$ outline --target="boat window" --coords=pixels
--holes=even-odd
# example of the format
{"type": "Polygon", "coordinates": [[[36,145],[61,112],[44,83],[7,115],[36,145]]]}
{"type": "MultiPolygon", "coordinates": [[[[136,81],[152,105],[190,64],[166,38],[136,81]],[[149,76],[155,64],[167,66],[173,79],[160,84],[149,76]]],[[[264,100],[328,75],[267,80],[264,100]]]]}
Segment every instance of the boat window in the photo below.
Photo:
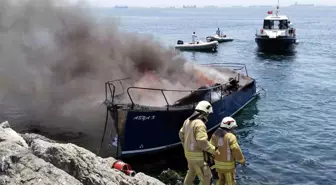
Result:
{"type": "Polygon", "coordinates": [[[288,21],[286,20],[264,20],[264,23],[263,28],[266,29],[288,29],[288,21]]]}
{"type": "Polygon", "coordinates": [[[266,29],[271,29],[271,21],[269,20],[264,20],[264,23],[263,28],[266,29]]]}

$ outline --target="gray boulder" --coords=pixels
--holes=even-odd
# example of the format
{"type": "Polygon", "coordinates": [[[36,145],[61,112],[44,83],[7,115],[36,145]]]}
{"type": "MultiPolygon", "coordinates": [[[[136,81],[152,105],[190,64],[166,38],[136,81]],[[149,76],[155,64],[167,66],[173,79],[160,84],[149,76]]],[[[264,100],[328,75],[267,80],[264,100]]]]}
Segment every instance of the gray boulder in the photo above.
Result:
{"type": "Polygon", "coordinates": [[[79,185],[83,185],[79,181],[65,172],[59,169],[39,158],[33,155],[30,151],[27,144],[23,139],[23,138],[10,128],[8,123],[2,123],[0,126],[0,185],[64,185],[68,184],[79,185]]]}
{"type": "Polygon", "coordinates": [[[33,141],[37,139],[38,139],[49,142],[50,143],[56,143],[56,141],[50,139],[44,136],[38,134],[32,133],[24,133],[26,134],[21,134],[21,136],[26,142],[26,143],[30,146],[33,141]]]}
{"type": "Polygon", "coordinates": [[[82,185],[165,185],[160,181],[141,173],[136,174],[133,178],[111,167],[116,160],[112,157],[106,158],[102,158],[85,149],[72,144],[61,144],[39,135],[33,134],[23,134],[23,138],[10,128],[9,124],[7,122],[0,124],[0,185],[9,184],[36,185],[59,185],[57,184],[82,185]]]}

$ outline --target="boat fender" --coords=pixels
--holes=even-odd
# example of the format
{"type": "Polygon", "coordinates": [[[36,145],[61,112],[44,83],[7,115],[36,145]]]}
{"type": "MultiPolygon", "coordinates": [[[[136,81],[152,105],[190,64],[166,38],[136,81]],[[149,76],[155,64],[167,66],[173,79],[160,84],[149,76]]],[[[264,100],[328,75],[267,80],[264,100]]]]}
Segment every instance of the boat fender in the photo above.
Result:
{"type": "Polygon", "coordinates": [[[178,40],[177,43],[178,44],[182,44],[185,43],[181,40],[178,40]]]}
{"type": "Polygon", "coordinates": [[[296,35],[296,29],[293,29],[293,35],[296,35]]]}
{"type": "Polygon", "coordinates": [[[263,34],[264,32],[263,28],[262,30],[261,28],[260,33],[263,34]]]}
{"type": "Polygon", "coordinates": [[[132,170],[131,166],[128,164],[123,162],[123,161],[118,160],[112,164],[112,168],[116,169],[123,172],[127,175],[133,177],[136,175],[136,172],[132,170]]]}

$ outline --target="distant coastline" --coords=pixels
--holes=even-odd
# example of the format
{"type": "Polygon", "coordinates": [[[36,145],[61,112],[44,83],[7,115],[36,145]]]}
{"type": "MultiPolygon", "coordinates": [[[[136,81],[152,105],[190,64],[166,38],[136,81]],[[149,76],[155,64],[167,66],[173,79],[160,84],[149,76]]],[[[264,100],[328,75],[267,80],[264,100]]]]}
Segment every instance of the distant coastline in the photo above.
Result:
{"type": "MultiPolygon", "coordinates": [[[[107,8],[124,9],[128,9],[130,8],[135,9],[133,8],[140,9],[146,9],[150,8],[161,9],[200,9],[206,8],[207,9],[229,8],[266,8],[275,7],[275,5],[243,5],[245,6],[239,5],[230,5],[222,6],[210,5],[200,6],[192,5],[172,6],[174,5],[168,6],[154,6],[156,7],[150,6],[133,6],[121,5],[117,5],[113,7],[100,7],[103,8],[107,8]]],[[[299,7],[336,7],[335,5],[324,5],[308,4],[304,4],[294,3],[296,4],[288,5],[279,5],[284,8],[287,7],[294,7],[292,8],[299,7]]]]}
{"type": "Polygon", "coordinates": [[[128,6],[124,5],[117,5],[113,8],[124,8],[122,9],[128,8],[128,6]]]}
{"type": "Polygon", "coordinates": [[[307,7],[308,5],[308,7],[315,6],[315,4],[300,4],[297,2],[296,2],[293,4],[289,6],[303,7],[307,7]]]}
{"type": "Polygon", "coordinates": [[[187,5],[183,5],[183,8],[196,8],[196,5],[189,5],[191,6],[187,5]]]}

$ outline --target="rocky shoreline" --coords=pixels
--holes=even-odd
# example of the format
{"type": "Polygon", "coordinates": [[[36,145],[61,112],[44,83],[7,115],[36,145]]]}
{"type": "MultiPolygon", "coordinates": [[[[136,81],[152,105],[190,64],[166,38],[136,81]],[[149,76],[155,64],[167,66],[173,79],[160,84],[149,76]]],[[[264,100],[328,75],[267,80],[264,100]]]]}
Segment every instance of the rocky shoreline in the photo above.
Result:
{"type": "Polygon", "coordinates": [[[164,183],[157,179],[149,176],[143,173],[137,173],[134,177],[128,176],[122,172],[110,167],[116,161],[113,157],[106,158],[102,158],[87,150],[70,143],[65,144],[59,143],[37,134],[24,134],[20,135],[11,128],[8,122],[4,122],[0,124],[0,185],[85,185],[164,185],[164,183]]]}

